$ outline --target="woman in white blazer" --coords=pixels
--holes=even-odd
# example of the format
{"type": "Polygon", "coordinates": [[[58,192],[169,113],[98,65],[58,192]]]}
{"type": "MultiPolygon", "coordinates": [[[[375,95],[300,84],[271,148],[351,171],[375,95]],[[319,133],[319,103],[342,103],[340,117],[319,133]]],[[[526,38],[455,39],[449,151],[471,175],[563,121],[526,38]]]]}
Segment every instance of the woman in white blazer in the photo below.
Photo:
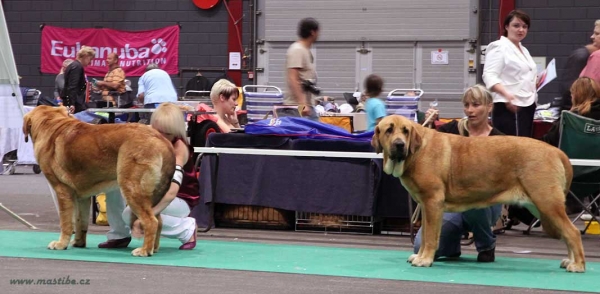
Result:
{"type": "Polygon", "coordinates": [[[483,80],[487,88],[493,92],[494,107],[492,113],[492,120],[493,126],[505,134],[532,137],[533,120],[537,98],[536,84],[537,80],[537,67],[527,49],[520,42],[526,37],[530,23],[530,17],[522,11],[514,10],[507,15],[504,21],[504,33],[500,39],[489,44],[486,50],[485,63],[483,73],[483,80]]]}

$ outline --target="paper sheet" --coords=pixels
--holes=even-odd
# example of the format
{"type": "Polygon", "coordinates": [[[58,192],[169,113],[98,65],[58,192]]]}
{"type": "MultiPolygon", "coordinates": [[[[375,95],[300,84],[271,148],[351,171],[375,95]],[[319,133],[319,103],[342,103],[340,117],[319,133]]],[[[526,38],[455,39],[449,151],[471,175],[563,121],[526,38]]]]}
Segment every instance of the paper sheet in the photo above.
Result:
{"type": "Polygon", "coordinates": [[[545,70],[542,72],[539,80],[538,85],[537,91],[541,90],[542,88],[553,80],[556,79],[557,75],[556,70],[556,60],[552,59],[549,63],[545,70]]]}

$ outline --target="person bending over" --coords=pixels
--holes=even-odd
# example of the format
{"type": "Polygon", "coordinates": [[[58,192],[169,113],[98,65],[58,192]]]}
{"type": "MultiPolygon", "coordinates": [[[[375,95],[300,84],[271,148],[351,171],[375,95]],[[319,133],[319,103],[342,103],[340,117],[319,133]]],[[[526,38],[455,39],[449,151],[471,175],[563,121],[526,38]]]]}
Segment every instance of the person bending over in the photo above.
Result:
{"type": "MultiPolygon", "coordinates": [[[[152,208],[154,215],[161,214],[162,224],[161,236],[180,240],[183,244],[178,249],[185,250],[190,250],[196,247],[196,234],[197,228],[195,219],[189,216],[190,212],[199,201],[199,189],[192,158],[193,151],[186,137],[185,121],[181,109],[173,103],[162,103],[152,115],[150,124],[172,143],[175,151],[177,167],[173,181],[168,191],[158,204],[152,208]]],[[[117,192],[107,196],[107,212],[110,229],[108,234],[109,240],[100,244],[99,248],[123,248],[128,246],[131,240],[131,234],[135,237],[142,237],[143,229],[139,220],[135,220],[130,234],[128,226],[131,220],[131,209],[124,207],[125,203],[122,196],[117,192]]]]}

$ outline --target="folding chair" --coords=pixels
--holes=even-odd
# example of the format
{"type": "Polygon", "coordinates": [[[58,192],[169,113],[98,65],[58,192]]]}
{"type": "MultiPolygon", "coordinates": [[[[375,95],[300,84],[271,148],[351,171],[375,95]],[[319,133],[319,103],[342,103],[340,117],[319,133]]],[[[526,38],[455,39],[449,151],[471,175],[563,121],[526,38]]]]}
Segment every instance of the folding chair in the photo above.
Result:
{"type": "MultiPolygon", "coordinates": [[[[585,159],[600,160],[600,120],[596,120],[581,116],[568,111],[563,111],[561,115],[559,148],[565,152],[570,159],[585,159]]],[[[573,181],[569,193],[584,209],[571,221],[574,223],[581,218],[583,214],[587,213],[592,216],[592,219],[598,222],[598,217],[592,212],[593,208],[596,212],[600,203],[600,167],[596,166],[578,166],[573,166],[573,181]],[[577,192],[581,195],[592,195],[588,205],[584,204],[575,192],[577,192]]],[[[591,223],[591,220],[582,232],[585,233],[591,223]]]]}
{"type": "Polygon", "coordinates": [[[270,115],[276,116],[273,114],[275,106],[279,106],[283,104],[283,91],[278,87],[266,85],[247,85],[242,88],[243,94],[246,100],[246,104],[248,123],[253,123],[266,118],[270,115]],[[265,89],[262,91],[258,91],[258,89],[265,89]]]}

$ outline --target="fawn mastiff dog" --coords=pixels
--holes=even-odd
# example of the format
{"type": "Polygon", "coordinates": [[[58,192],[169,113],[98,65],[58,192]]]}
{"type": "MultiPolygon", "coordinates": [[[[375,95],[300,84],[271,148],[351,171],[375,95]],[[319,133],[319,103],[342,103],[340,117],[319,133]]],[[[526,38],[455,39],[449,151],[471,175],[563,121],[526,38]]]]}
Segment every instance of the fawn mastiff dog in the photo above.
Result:
{"type": "Polygon", "coordinates": [[[70,116],[65,107],[38,106],[24,116],[23,129],[26,142],[30,134],[34,147],[35,157],[42,171],[52,187],[56,191],[59,208],[61,233],[59,240],[50,242],[48,248],[54,250],[67,248],[73,232],[73,221],[75,220],[75,238],[71,244],[75,247],[85,247],[91,201],[91,196],[101,192],[107,192],[119,189],[134,213],[140,220],[144,228],[144,239],[143,246],[132,251],[133,256],[149,256],[158,251],[161,225],[160,217],[155,217],[152,212],[152,208],[163,196],[169,188],[176,164],[172,144],[150,126],[139,124],[114,124],[94,125],[82,122],[70,116]]]}
{"type": "Polygon", "coordinates": [[[569,159],[561,150],[543,142],[528,138],[510,136],[466,137],[438,132],[421,126],[404,117],[395,115],[386,117],[377,125],[371,142],[377,153],[383,152],[384,172],[398,178],[411,195],[422,207],[422,244],[418,253],[410,256],[408,260],[413,266],[428,267],[432,265],[439,241],[443,211],[460,212],[474,208],[480,208],[501,203],[515,203],[523,205],[541,220],[544,230],[553,238],[562,238],[567,245],[568,257],[561,262],[560,266],[570,272],[585,272],[584,253],[580,233],[568,218],[565,209],[565,197],[571,184],[573,171],[569,159]]]}

